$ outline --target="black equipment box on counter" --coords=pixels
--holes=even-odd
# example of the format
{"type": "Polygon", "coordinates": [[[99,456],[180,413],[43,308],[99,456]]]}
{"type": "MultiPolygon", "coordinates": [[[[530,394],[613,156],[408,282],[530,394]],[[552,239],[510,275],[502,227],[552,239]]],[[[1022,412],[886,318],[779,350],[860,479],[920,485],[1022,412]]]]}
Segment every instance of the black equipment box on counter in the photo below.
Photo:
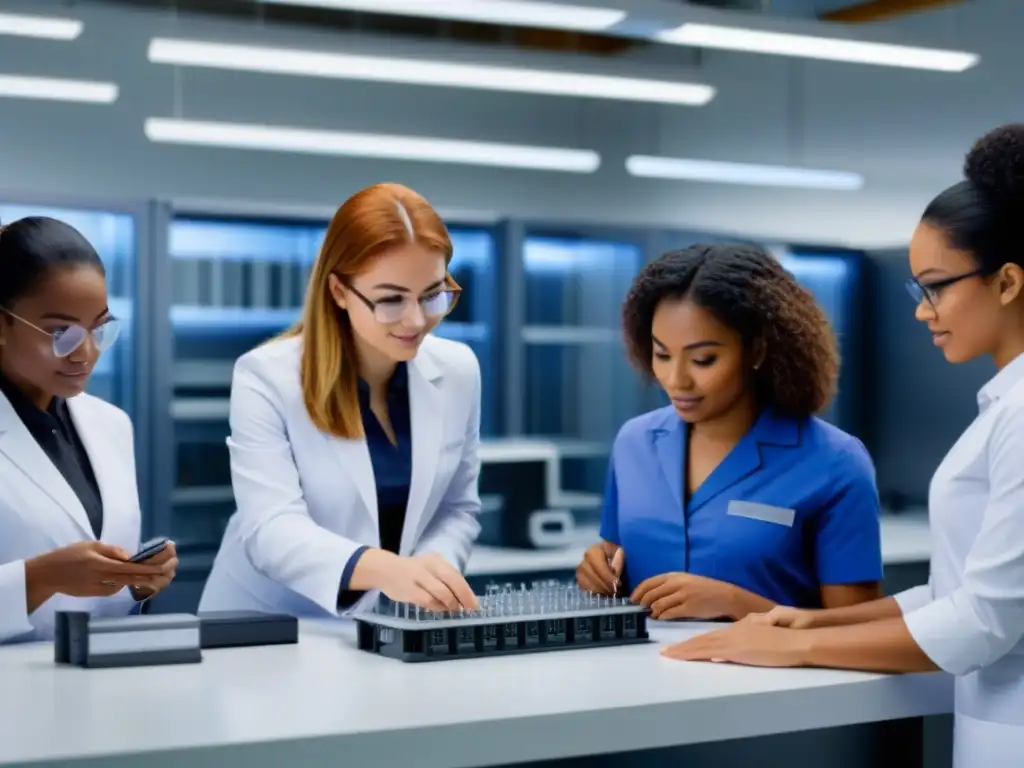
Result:
{"type": "Polygon", "coordinates": [[[298,621],[294,616],[240,611],[199,613],[201,646],[205,649],[283,644],[293,644],[298,642],[298,621]]]}

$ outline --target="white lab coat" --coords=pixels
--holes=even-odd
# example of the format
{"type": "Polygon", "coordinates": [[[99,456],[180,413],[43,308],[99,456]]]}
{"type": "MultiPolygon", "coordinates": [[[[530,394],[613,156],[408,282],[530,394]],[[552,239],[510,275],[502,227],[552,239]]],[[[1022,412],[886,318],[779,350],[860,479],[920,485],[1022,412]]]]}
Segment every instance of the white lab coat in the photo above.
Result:
{"type": "MultiPolygon", "coordinates": [[[[277,339],[242,356],[235,365],[231,394],[229,447],[236,511],[229,522],[200,603],[200,611],[245,610],[280,612],[302,617],[336,616],[342,574],[349,557],[362,545],[379,546],[376,488],[366,439],[337,439],[318,430],[309,418],[303,400],[300,379],[301,338],[277,339]]],[[[469,346],[429,335],[408,367],[412,441],[412,478],[399,554],[438,553],[462,571],[479,531],[480,498],[478,493],[481,380],[479,363],[469,346]]],[[[361,609],[377,595],[372,591],[344,614],[361,609]]]]}
{"type": "MultiPolygon", "coordinates": [[[[127,587],[112,597],[76,598],[57,594],[28,616],[26,603],[25,560],[58,548],[96,538],[85,511],[76,494],[21,421],[5,396],[0,392],[0,582],[0,642],[53,639],[54,615],[57,610],[89,611],[93,616],[124,616],[138,606],[127,587]]],[[[141,516],[137,486],[132,424],[126,414],[114,406],[86,393],[66,401],[73,421],[90,459],[103,499],[103,522],[101,540],[130,552],[136,552],[140,543],[141,516]]]]}
{"type": "Polygon", "coordinates": [[[909,630],[922,649],[941,669],[956,675],[954,768],[1018,768],[1024,764],[1024,354],[1002,369],[978,392],[979,414],[951,449],[933,476],[929,494],[930,527],[933,544],[929,584],[896,595],[909,630]]]}

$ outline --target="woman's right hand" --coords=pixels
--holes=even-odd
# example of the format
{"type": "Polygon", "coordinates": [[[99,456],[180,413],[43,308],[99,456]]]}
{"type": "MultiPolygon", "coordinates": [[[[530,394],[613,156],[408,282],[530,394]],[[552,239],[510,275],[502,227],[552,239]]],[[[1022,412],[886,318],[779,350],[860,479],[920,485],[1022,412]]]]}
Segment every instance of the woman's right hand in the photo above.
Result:
{"type": "Polygon", "coordinates": [[[434,553],[408,557],[402,557],[384,550],[375,549],[364,552],[356,566],[357,572],[362,565],[367,571],[371,585],[393,601],[408,603],[434,611],[457,610],[461,607],[467,610],[473,610],[479,607],[479,602],[463,575],[442,556],[434,553]]]}
{"type": "Polygon", "coordinates": [[[776,606],[767,612],[759,614],[750,614],[745,618],[754,623],[793,629],[808,629],[816,627],[815,620],[820,611],[782,606],[776,606]]]}
{"type": "Polygon", "coordinates": [[[609,553],[609,546],[602,542],[592,546],[585,552],[583,560],[576,570],[577,584],[583,589],[597,594],[608,595],[615,595],[619,591],[624,564],[624,550],[620,547],[616,547],[609,553]]]}
{"type": "Polygon", "coordinates": [[[162,577],[162,568],[158,565],[128,562],[131,556],[124,550],[100,541],[84,541],[46,553],[26,561],[26,579],[30,613],[56,593],[77,597],[101,597],[110,596],[129,586],[146,586],[162,577]]]}

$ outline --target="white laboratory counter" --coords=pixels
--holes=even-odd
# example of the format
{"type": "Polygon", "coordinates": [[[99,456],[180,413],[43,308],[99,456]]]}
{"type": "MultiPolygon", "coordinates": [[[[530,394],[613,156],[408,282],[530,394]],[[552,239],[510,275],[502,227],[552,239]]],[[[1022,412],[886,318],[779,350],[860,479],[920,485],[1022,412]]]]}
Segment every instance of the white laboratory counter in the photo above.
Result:
{"type": "MultiPolygon", "coordinates": [[[[497,547],[475,546],[465,572],[470,576],[504,575],[518,573],[526,574],[562,570],[574,570],[581,560],[586,549],[598,541],[598,528],[594,526],[580,526],[574,533],[572,544],[568,547],[547,549],[518,549],[497,547]]],[[[919,511],[899,514],[884,514],[881,520],[883,561],[885,565],[929,562],[931,549],[927,514],[919,511]]]]}
{"type": "MultiPolygon", "coordinates": [[[[498,658],[407,664],[357,651],[351,623],[304,623],[298,645],[205,651],[202,664],[88,671],[54,666],[50,643],[0,648],[0,675],[8,694],[0,698],[0,765],[181,766],[225,765],[243,759],[248,765],[359,766],[415,765],[419,768],[464,768],[730,740],[764,735],[913,718],[950,712],[952,692],[949,678],[941,674],[890,676],[823,670],[764,669],[666,660],[658,654],[660,643],[591,650],[575,650],[498,658]]],[[[651,634],[660,642],[675,641],[709,628],[706,624],[664,625],[654,621],[651,634]]]]}

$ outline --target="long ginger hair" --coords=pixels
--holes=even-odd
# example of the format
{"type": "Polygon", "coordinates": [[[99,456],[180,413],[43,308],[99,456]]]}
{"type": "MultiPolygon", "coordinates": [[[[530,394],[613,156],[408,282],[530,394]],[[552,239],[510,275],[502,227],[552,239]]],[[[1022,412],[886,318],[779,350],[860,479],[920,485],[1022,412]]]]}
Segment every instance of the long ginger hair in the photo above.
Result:
{"type": "Polygon", "coordinates": [[[347,313],[336,305],[331,293],[329,279],[332,273],[344,281],[360,272],[375,258],[387,250],[414,242],[430,251],[444,254],[446,265],[450,263],[453,247],[449,233],[442,219],[426,200],[411,189],[398,184],[386,183],[369,187],[355,194],[340,207],[331,220],[308,283],[301,320],[285,332],[285,336],[302,336],[303,342],[300,374],[305,406],[313,423],[323,432],[342,438],[360,438],[364,435],[358,397],[358,364],[354,336],[347,313]]]}

